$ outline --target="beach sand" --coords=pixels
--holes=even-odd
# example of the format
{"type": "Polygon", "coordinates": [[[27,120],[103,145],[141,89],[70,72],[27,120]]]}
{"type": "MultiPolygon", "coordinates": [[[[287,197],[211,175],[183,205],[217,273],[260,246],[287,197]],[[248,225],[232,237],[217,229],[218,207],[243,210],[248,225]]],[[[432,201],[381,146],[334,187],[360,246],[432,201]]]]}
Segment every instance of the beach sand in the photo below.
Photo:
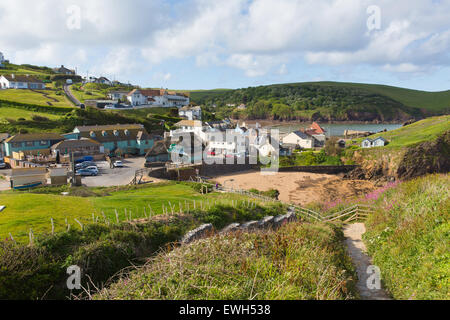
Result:
{"type": "Polygon", "coordinates": [[[246,172],[242,173],[215,177],[213,180],[227,187],[232,187],[236,189],[244,189],[248,190],[254,188],[262,191],[266,191],[272,189],[277,189],[280,193],[279,199],[286,202],[291,202],[300,205],[305,205],[311,203],[318,202],[322,203],[335,201],[340,199],[343,200],[350,198],[367,194],[375,189],[374,183],[363,180],[346,180],[336,175],[320,174],[301,172],[284,172],[273,175],[263,175],[259,172],[246,172]]]}

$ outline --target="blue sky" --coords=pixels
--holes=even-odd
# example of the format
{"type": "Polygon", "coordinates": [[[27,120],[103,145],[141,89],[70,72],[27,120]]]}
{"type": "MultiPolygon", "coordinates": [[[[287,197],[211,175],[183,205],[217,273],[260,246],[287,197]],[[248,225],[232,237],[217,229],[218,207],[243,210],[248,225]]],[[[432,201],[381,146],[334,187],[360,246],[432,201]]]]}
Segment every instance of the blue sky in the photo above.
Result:
{"type": "Polygon", "coordinates": [[[53,66],[63,65],[77,69],[83,75],[105,76],[145,87],[162,87],[176,89],[236,88],[276,83],[312,81],[335,81],[377,83],[433,91],[450,90],[450,0],[395,0],[220,0],[151,0],[42,0],[38,1],[17,0],[0,2],[0,51],[13,62],[53,66]]]}

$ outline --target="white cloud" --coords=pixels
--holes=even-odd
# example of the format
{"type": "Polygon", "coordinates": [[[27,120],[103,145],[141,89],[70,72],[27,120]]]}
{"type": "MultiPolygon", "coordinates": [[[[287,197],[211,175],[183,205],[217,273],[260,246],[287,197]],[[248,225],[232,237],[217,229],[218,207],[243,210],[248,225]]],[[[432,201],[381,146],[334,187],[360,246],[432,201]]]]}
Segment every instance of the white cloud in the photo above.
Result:
{"type": "Polygon", "coordinates": [[[303,60],[310,64],[324,66],[365,64],[378,67],[388,72],[411,73],[436,66],[448,66],[450,62],[450,1],[416,0],[379,0],[375,3],[381,8],[382,25],[380,30],[369,32],[366,25],[368,6],[374,4],[374,0],[326,0],[318,1],[296,0],[230,0],[226,1],[188,0],[170,4],[162,0],[135,0],[131,1],[111,0],[79,0],[75,3],[81,7],[81,30],[71,30],[67,29],[67,7],[73,4],[74,0],[0,1],[0,49],[22,63],[32,63],[54,65],[93,64],[96,70],[109,74],[138,72],[170,60],[193,58],[197,66],[227,66],[241,70],[247,77],[260,77],[269,73],[285,75],[287,63],[303,60]]]}

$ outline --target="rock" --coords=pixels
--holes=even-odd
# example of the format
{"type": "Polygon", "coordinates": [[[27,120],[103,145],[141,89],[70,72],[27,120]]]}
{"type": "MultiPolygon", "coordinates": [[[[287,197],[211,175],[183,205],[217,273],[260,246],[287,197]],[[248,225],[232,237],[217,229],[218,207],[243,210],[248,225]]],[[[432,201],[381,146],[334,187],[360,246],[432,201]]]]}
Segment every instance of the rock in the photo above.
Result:
{"type": "Polygon", "coordinates": [[[261,228],[266,228],[272,225],[274,220],[274,217],[272,216],[269,216],[265,217],[258,222],[258,227],[261,228]]]}
{"type": "Polygon", "coordinates": [[[281,215],[276,217],[275,216],[273,223],[274,227],[276,227],[277,228],[282,226],[287,220],[287,215],[281,215]]]}
{"type": "Polygon", "coordinates": [[[212,224],[205,224],[193,230],[188,232],[183,238],[181,242],[185,244],[191,243],[193,241],[203,237],[213,232],[214,229],[212,224]]]}
{"type": "Polygon", "coordinates": [[[238,223],[233,223],[229,225],[223,229],[220,233],[220,234],[224,234],[236,231],[240,229],[240,224],[238,223]]]}
{"type": "Polygon", "coordinates": [[[291,212],[287,214],[286,217],[286,221],[289,222],[294,222],[298,220],[298,218],[296,214],[294,213],[296,212],[291,212]]]}
{"type": "Polygon", "coordinates": [[[245,223],[240,226],[240,229],[245,230],[249,230],[256,229],[258,227],[258,223],[260,222],[256,221],[251,221],[246,223],[245,223]]]}

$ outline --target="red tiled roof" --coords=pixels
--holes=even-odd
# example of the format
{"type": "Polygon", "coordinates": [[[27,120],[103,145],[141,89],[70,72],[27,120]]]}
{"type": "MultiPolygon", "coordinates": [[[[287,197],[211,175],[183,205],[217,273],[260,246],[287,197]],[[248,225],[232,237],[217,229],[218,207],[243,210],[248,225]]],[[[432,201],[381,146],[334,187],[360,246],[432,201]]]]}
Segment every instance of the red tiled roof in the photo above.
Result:
{"type": "Polygon", "coordinates": [[[324,134],[325,132],[325,130],[324,129],[320,127],[320,125],[315,122],[312,123],[314,124],[312,124],[310,129],[312,130],[310,131],[315,131],[317,135],[318,134],[324,134]]]}

